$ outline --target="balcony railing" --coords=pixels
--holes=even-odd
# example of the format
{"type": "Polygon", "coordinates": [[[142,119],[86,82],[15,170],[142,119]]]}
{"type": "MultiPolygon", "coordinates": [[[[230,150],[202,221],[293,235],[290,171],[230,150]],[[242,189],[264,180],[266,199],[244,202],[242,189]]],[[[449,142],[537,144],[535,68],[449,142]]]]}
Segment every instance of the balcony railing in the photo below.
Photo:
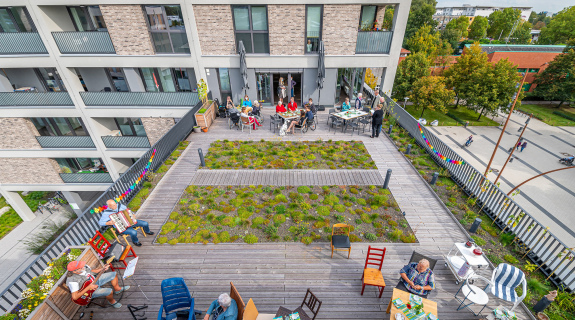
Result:
{"type": "Polygon", "coordinates": [[[199,103],[198,93],[190,92],[79,92],[86,106],[187,106],[192,107],[199,103]]]}
{"type": "Polygon", "coordinates": [[[102,141],[103,139],[104,145],[108,148],[150,148],[150,144],[147,136],[102,136],[102,141]]]}
{"type": "Polygon", "coordinates": [[[109,173],[60,173],[60,176],[65,183],[113,183],[113,179],[111,177],[109,173]]]}
{"type": "Polygon", "coordinates": [[[5,106],[74,106],[73,102],[67,92],[40,92],[36,93],[32,92],[0,92],[0,107],[5,106]]]}
{"type": "Polygon", "coordinates": [[[393,31],[359,31],[358,34],[356,46],[356,54],[389,54],[393,33],[393,31]]]}
{"type": "Polygon", "coordinates": [[[31,54],[48,54],[47,50],[42,41],[38,33],[32,32],[18,32],[14,33],[10,32],[2,32],[0,35],[0,55],[8,55],[31,54]]]}
{"type": "Polygon", "coordinates": [[[36,136],[38,143],[44,148],[96,148],[96,147],[90,136],[36,136]]]}
{"type": "Polygon", "coordinates": [[[51,32],[59,49],[62,54],[116,54],[115,50],[108,32],[51,32]]]}

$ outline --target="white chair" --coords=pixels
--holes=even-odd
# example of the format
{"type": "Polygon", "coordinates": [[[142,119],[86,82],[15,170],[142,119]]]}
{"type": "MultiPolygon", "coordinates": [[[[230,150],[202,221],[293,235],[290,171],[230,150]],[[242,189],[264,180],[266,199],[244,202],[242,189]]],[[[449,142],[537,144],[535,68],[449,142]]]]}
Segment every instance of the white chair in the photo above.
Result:
{"type": "Polygon", "coordinates": [[[527,282],[524,274],[520,269],[506,263],[502,263],[497,266],[492,275],[492,279],[484,291],[492,293],[496,297],[506,301],[514,303],[513,308],[509,311],[513,311],[524,299],[527,293],[527,282]],[[516,292],[516,288],[522,283],[522,294],[520,297],[516,292]]]}
{"type": "Polygon", "coordinates": [[[474,283],[475,280],[479,279],[483,280],[487,283],[490,283],[490,280],[477,274],[473,274],[467,278],[455,295],[455,299],[461,303],[457,309],[458,311],[464,308],[469,309],[475,316],[479,316],[489,301],[488,294],[482,289],[475,285],[470,284],[469,282],[474,283]],[[469,306],[474,304],[479,305],[484,305],[479,312],[475,313],[469,306]],[[459,292],[462,292],[464,298],[461,300],[458,296],[459,292]],[[471,303],[464,305],[464,304],[467,299],[471,303]]]}

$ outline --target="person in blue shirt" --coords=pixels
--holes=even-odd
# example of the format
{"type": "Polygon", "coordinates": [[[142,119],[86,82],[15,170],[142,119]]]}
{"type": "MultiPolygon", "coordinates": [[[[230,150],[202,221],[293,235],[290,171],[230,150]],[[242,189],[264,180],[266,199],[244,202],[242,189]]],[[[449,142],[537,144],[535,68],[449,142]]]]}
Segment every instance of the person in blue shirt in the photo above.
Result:
{"type": "Polygon", "coordinates": [[[206,320],[237,320],[238,314],[238,310],[236,301],[231,298],[227,293],[223,293],[217,299],[213,301],[208,309],[207,308],[206,314],[203,319],[206,320]]]}
{"type": "Polygon", "coordinates": [[[342,113],[344,111],[346,111],[350,110],[351,106],[350,105],[349,99],[350,98],[346,97],[345,101],[342,105],[341,109],[342,113]]]}
{"type": "Polygon", "coordinates": [[[305,111],[306,109],[306,114],[307,122],[308,124],[312,122],[314,117],[314,115],[312,111],[311,112],[311,108],[310,106],[306,106],[305,111]]]}
{"type": "MultiPolygon", "coordinates": [[[[109,226],[114,225],[109,216],[112,214],[120,212],[129,209],[123,204],[118,205],[114,200],[110,199],[107,202],[107,208],[103,211],[99,221],[99,226],[109,226]]],[[[147,235],[152,235],[155,233],[150,231],[149,227],[148,222],[141,220],[136,220],[135,217],[132,221],[137,222],[121,234],[125,234],[130,235],[132,241],[135,246],[142,246],[138,239],[137,232],[133,227],[142,227],[147,235]]]]}
{"type": "Polygon", "coordinates": [[[252,103],[248,96],[249,95],[245,95],[243,102],[243,106],[252,108],[252,103]]]}

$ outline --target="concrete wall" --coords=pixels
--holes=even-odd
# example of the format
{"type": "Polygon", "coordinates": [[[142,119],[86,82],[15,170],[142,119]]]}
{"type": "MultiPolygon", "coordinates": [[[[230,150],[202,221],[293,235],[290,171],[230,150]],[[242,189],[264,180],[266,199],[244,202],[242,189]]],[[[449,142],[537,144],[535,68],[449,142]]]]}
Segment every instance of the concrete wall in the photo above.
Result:
{"type": "Polygon", "coordinates": [[[112,158],[112,164],[115,168],[116,170],[119,174],[123,174],[125,172],[130,168],[132,164],[132,160],[129,158],[112,158]]]}
{"type": "Polygon", "coordinates": [[[116,51],[117,55],[154,55],[155,53],[150,36],[142,7],[139,5],[99,5],[108,30],[116,51]]]}
{"type": "Polygon", "coordinates": [[[83,79],[88,91],[95,92],[101,91],[106,87],[112,88],[112,85],[109,80],[104,69],[102,68],[78,68],[78,70],[83,79]]]}
{"type": "Polygon", "coordinates": [[[300,55],[304,54],[305,34],[305,18],[306,14],[305,9],[305,5],[268,5],[269,35],[270,55],[300,55]]]}
{"type": "Polygon", "coordinates": [[[130,90],[130,92],[145,92],[146,90],[143,82],[138,71],[134,68],[123,68],[123,71],[130,90]]]}
{"type": "Polygon", "coordinates": [[[329,4],[324,6],[322,39],[323,39],[325,50],[325,55],[354,55],[355,53],[359,23],[361,11],[361,5],[333,5],[329,4]]]}
{"type": "MultiPolygon", "coordinates": [[[[257,97],[257,87],[255,75],[255,69],[247,69],[248,77],[249,89],[243,91],[243,79],[240,72],[240,69],[236,68],[228,69],[229,71],[230,82],[232,93],[232,99],[237,105],[241,99],[243,99],[246,93],[250,98],[253,102],[257,97]]],[[[222,95],[220,102],[222,103],[226,101],[227,96],[223,97],[222,95]]]]}
{"type": "MultiPolygon", "coordinates": [[[[76,31],[75,27],[66,7],[67,6],[40,6],[40,11],[44,19],[44,23],[47,25],[49,32],[68,31],[76,31]]],[[[37,28],[39,26],[36,24],[37,28]]]]}
{"type": "Polygon", "coordinates": [[[142,122],[150,143],[152,145],[160,139],[164,134],[168,132],[175,123],[173,118],[141,118],[142,122]]]}
{"type": "Polygon", "coordinates": [[[63,182],[57,172],[58,165],[54,160],[46,158],[0,158],[0,182],[7,184],[59,184],[63,182]]]}
{"type": "Polygon", "coordinates": [[[201,47],[201,51],[203,55],[227,55],[236,53],[234,29],[231,9],[231,5],[193,5],[194,13],[198,32],[198,36],[201,47]]]}
{"type": "Polygon", "coordinates": [[[0,92],[13,92],[13,88],[6,74],[0,69],[0,92]]]}
{"type": "Polygon", "coordinates": [[[208,88],[212,93],[212,98],[218,98],[220,102],[221,101],[226,101],[224,100],[228,98],[226,97],[222,97],[220,92],[217,72],[215,68],[206,68],[206,81],[208,88]]]}
{"type": "Polygon", "coordinates": [[[40,135],[30,120],[23,118],[0,118],[0,149],[42,149],[35,137],[40,135]]]}
{"type": "Polygon", "coordinates": [[[38,78],[33,68],[7,68],[3,69],[8,77],[11,83],[16,89],[22,87],[36,87],[39,92],[45,92],[44,87],[38,78]]]}
{"type": "Polygon", "coordinates": [[[337,80],[337,69],[326,69],[326,75],[324,82],[323,89],[321,89],[321,98],[320,96],[320,92],[317,86],[317,69],[312,68],[308,68],[304,70],[302,77],[303,81],[303,101],[307,103],[308,99],[311,97],[316,105],[334,105],[336,84],[337,80]]]}

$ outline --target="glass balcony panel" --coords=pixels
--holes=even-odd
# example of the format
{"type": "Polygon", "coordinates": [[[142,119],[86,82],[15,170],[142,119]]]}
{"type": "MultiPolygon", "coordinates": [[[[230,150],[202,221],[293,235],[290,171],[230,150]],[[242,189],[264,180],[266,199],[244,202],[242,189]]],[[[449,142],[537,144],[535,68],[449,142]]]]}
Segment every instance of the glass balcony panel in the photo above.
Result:
{"type": "Polygon", "coordinates": [[[36,136],[38,143],[44,148],[96,148],[92,139],[88,136],[36,136]]]}
{"type": "Polygon", "coordinates": [[[394,31],[359,31],[358,34],[356,48],[356,54],[389,54],[393,32],[394,31]]]}
{"type": "Polygon", "coordinates": [[[115,50],[108,32],[51,32],[59,49],[62,54],[116,54],[115,50]]]}
{"type": "Polygon", "coordinates": [[[102,136],[102,141],[103,139],[104,145],[108,148],[150,148],[150,144],[147,136],[102,136]]]}
{"type": "Polygon", "coordinates": [[[198,94],[191,92],[80,92],[86,106],[187,106],[191,107],[196,105],[199,101],[198,94]]]}
{"type": "Polygon", "coordinates": [[[34,32],[16,32],[12,33],[4,32],[0,34],[0,55],[34,54],[48,54],[47,50],[42,41],[38,33],[34,32]]]}
{"type": "Polygon", "coordinates": [[[40,92],[36,93],[32,92],[0,92],[0,107],[21,106],[74,106],[68,92],[40,92]]]}
{"type": "Polygon", "coordinates": [[[59,175],[65,183],[114,183],[109,173],[60,173],[59,175]]]}

